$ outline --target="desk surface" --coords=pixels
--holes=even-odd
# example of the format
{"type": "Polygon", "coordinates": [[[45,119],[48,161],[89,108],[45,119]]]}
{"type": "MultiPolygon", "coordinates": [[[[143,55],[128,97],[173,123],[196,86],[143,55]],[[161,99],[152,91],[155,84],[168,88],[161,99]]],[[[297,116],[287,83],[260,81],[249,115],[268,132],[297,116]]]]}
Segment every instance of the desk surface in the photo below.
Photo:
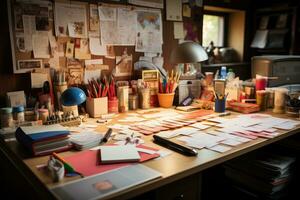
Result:
{"type": "MultiPolygon", "coordinates": [[[[288,131],[279,131],[280,133],[277,137],[270,139],[265,139],[259,138],[232,148],[231,150],[224,153],[219,153],[206,149],[198,150],[198,156],[194,157],[188,157],[175,152],[168,156],[159,159],[147,161],[143,164],[155,170],[159,171],[162,175],[162,177],[142,184],[135,187],[124,190],[106,197],[105,199],[108,199],[120,196],[124,199],[133,197],[164,185],[194,174],[198,173],[206,169],[259,148],[275,142],[292,135],[300,131],[300,125],[296,128],[288,131]]],[[[49,188],[78,178],[79,177],[68,178],[64,178],[62,182],[53,184],[49,176],[37,169],[37,165],[45,164],[49,158],[47,155],[42,157],[28,158],[24,158],[23,161],[44,184],[49,188]]],[[[143,136],[146,145],[162,149],[163,147],[157,145],[152,142],[152,136],[143,136]]],[[[20,146],[15,142],[8,142],[9,145],[15,153],[23,157],[20,151],[20,146]]],[[[108,124],[114,124],[119,119],[124,118],[127,114],[120,114],[108,124]]],[[[59,155],[66,156],[77,152],[74,151],[70,151],[61,153],[59,155]]],[[[106,125],[100,125],[96,130],[102,131],[106,130],[106,125]]],[[[272,114],[273,116],[287,118],[287,115],[276,115],[272,114]]],[[[226,117],[229,118],[234,117],[237,113],[232,113],[232,115],[226,117]]]]}

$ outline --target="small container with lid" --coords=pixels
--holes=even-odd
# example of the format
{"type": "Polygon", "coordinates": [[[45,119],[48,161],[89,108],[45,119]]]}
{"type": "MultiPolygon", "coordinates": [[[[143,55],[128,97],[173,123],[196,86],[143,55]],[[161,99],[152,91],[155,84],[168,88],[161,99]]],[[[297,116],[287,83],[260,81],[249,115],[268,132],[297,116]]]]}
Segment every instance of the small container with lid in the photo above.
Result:
{"type": "Polygon", "coordinates": [[[222,66],[221,69],[220,73],[221,79],[226,79],[227,75],[227,70],[226,66],[222,66]]]}
{"type": "Polygon", "coordinates": [[[235,79],[235,72],[234,74],[233,69],[230,68],[228,71],[227,76],[228,77],[226,77],[228,81],[231,81],[235,79]]]}
{"type": "Polygon", "coordinates": [[[47,122],[49,116],[49,112],[48,109],[38,109],[39,119],[40,120],[42,120],[43,124],[47,122]]]}
{"type": "Polygon", "coordinates": [[[1,119],[1,126],[2,128],[7,127],[12,127],[13,125],[13,121],[12,108],[10,107],[5,107],[0,109],[1,119]]]}
{"type": "Polygon", "coordinates": [[[21,123],[25,121],[24,106],[20,105],[18,106],[13,107],[13,118],[17,123],[21,123]]]}
{"type": "Polygon", "coordinates": [[[138,107],[138,96],[133,94],[130,94],[129,97],[129,109],[132,110],[136,110],[138,107]]]}

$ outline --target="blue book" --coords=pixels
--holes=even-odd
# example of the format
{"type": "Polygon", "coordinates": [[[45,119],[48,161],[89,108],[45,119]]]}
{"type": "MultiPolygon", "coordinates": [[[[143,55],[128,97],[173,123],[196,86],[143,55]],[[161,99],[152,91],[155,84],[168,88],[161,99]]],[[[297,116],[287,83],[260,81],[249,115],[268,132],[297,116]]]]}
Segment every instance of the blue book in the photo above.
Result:
{"type": "Polygon", "coordinates": [[[69,130],[59,124],[56,124],[52,125],[31,126],[27,126],[19,127],[16,131],[15,135],[18,142],[26,147],[33,152],[34,155],[37,155],[41,153],[41,152],[45,153],[49,153],[52,151],[62,149],[66,149],[70,146],[68,140],[69,130]]]}
{"type": "Polygon", "coordinates": [[[32,126],[24,126],[19,127],[16,131],[16,135],[18,134],[22,135],[26,137],[31,141],[34,142],[34,141],[38,141],[49,138],[57,136],[68,135],[70,131],[63,126],[59,124],[52,124],[54,125],[50,125],[32,126]]]}

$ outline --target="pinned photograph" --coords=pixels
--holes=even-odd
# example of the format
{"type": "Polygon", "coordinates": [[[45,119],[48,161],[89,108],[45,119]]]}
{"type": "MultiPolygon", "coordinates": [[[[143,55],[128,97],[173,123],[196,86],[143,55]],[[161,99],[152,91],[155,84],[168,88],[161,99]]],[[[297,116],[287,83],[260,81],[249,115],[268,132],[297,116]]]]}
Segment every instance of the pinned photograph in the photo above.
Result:
{"type": "Polygon", "coordinates": [[[66,53],[65,54],[67,58],[73,58],[74,52],[74,42],[73,44],[70,40],[68,43],[67,41],[66,49],[66,53]]]}
{"type": "Polygon", "coordinates": [[[83,22],[75,22],[71,23],[68,23],[68,27],[69,35],[70,37],[79,38],[86,38],[85,27],[85,23],[83,22]]]}
{"type": "Polygon", "coordinates": [[[16,38],[17,48],[19,52],[25,52],[25,47],[24,34],[22,33],[16,33],[16,38]]]}
{"type": "Polygon", "coordinates": [[[131,76],[132,74],[132,55],[128,55],[127,53],[127,49],[125,47],[125,49],[122,56],[116,56],[116,71],[115,76],[131,76]]]}
{"type": "Polygon", "coordinates": [[[68,68],[67,81],[68,85],[78,85],[82,83],[83,79],[83,69],[81,68],[68,68]]]}

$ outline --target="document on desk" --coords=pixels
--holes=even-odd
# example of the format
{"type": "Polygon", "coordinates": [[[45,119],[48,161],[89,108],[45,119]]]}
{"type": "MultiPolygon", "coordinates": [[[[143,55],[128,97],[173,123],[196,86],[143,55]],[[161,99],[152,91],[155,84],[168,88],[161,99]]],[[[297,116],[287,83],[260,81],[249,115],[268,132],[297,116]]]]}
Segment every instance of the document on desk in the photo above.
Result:
{"type": "Polygon", "coordinates": [[[140,184],[160,177],[162,176],[159,172],[140,164],[137,164],[124,167],[114,170],[82,179],[76,180],[60,186],[52,188],[51,190],[59,199],[70,200],[79,200],[86,199],[84,200],[95,199],[100,199],[112,194],[126,189],[140,184]]]}

